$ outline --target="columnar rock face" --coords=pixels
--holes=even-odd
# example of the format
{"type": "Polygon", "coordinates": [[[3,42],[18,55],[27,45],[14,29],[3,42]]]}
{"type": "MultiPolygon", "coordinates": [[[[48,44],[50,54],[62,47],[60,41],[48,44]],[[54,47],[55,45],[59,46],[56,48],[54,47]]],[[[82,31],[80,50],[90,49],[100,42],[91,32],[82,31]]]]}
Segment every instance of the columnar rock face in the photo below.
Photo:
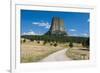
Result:
{"type": "Polygon", "coordinates": [[[49,30],[46,34],[49,35],[67,35],[67,34],[64,27],[64,20],[58,17],[53,17],[52,20],[51,26],[49,30]]]}

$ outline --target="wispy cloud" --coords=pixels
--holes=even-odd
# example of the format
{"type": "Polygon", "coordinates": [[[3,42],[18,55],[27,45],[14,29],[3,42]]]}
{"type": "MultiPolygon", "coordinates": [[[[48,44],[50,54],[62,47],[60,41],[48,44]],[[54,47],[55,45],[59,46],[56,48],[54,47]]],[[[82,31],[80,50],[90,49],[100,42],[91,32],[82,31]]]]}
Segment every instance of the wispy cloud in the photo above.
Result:
{"type": "Polygon", "coordinates": [[[86,37],[88,37],[90,35],[86,33],[81,34],[86,37]]]}
{"type": "Polygon", "coordinates": [[[89,34],[87,33],[73,33],[72,35],[72,33],[68,35],[73,36],[78,36],[85,37],[89,37],[89,34]]]}
{"type": "Polygon", "coordinates": [[[90,22],[90,19],[88,19],[87,22],[90,22]]]}
{"type": "Polygon", "coordinates": [[[39,32],[33,32],[35,31],[31,30],[27,32],[23,32],[22,35],[43,35],[43,33],[42,33],[38,31],[39,32]]]}
{"type": "Polygon", "coordinates": [[[32,22],[32,24],[39,26],[41,26],[48,29],[50,28],[50,24],[47,22],[42,21],[40,22],[32,22]]]}
{"type": "Polygon", "coordinates": [[[73,32],[78,30],[75,29],[71,29],[68,31],[72,31],[73,32]]]}
{"type": "Polygon", "coordinates": [[[32,31],[30,32],[25,32],[21,34],[23,35],[36,35],[36,33],[32,31]]]}
{"type": "Polygon", "coordinates": [[[75,34],[70,34],[70,36],[78,36],[80,35],[73,33],[75,34]]]}
{"type": "Polygon", "coordinates": [[[32,30],[31,30],[27,32],[23,32],[22,35],[40,35],[32,30]]]}

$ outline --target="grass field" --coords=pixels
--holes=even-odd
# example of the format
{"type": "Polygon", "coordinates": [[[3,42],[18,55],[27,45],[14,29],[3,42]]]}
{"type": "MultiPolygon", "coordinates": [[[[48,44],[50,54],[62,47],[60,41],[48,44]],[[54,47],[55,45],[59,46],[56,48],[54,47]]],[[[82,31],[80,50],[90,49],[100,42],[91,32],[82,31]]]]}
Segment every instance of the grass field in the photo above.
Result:
{"type": "Polygon", "coordinates": [[[63,49],[68,46],[65,45],[67,44],[63,45],[65,44],[58,44],[56,47],[52,45],[51,47],[50,43],[48,43],[44,45],[43,46],[43,41],[40,41],[40,43],[37,43],[37,41],[32,42],[28,41],[24,42],[26,43],[21,43],[21,63],[25,63],[34,62],[38,62],[39,61],[50,54],[63,49]]]}
{"type": "Polygon", "coordinates": [[[73,47],[73,48],[68,49],[66,53],[67,56],[74,60],[89,60],[89,50],[88,52],[87,48],[82,49],[82,48],[73,47]]]}
{"type": "Polygon", "coordinates": [[[50,43],[46,43],[44,46],[43,42],[45,41],[39,41],[41,42],[35,41],[33,41],[33,42],[29,40],[25,39],[27,40],[25,42],[21,42],[21,63],[26,63],[37,62],[51,54],[57,51],[67,48],[68,49],[66,53],[66,55],[70,58],[74,60],[85,60],[89,59],[89,51],[85,50],[82,50],[83,46],[82,48],[82,44],[73,43],[73,47],[71,48],[69,47],[69,43],[57,43],[57,44],[56,48],[53,44],[51,46],[50,43]]]}

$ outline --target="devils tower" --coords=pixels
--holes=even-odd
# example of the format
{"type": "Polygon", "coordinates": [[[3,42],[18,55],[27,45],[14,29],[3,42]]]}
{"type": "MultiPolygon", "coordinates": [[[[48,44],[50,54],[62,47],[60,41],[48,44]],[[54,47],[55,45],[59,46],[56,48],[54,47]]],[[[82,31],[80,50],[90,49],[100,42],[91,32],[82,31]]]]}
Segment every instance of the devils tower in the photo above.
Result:
{"type": "Polygon", "coordinates": [[[65,30],[64,24],[64,20],[59,17],[54,16],[52,19],[51,26],[48,32],[44,34],[47,35],[59,35],[63,36],[67,35],[67,34],[65,30]]]}

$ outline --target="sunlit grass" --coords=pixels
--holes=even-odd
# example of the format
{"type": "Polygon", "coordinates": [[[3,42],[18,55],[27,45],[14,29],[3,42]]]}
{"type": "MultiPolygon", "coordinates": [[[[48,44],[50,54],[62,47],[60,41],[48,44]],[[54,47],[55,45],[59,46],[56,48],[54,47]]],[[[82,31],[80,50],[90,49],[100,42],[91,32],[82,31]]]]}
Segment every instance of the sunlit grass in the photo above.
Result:
{"type": "Polygon", "coordinates": [[[39,44],[35,41],[36,42],[26,42],[21,44],[21,62],[23,63],[36,62],[40,61],[42,59],[50,54],[62,49],[64,49],[64,46],[62,44],[58,44],[56,47],[52,45],[51,47],[50,44],[51,43],[46,43],[46,45],[43,45],[43,41],[42,40],[39,44]]]}
{"type": "Polygon", "coordinates": [[[76,47],[72,47],[74,48],[69,48],[66,53],[67,56],[74,60],[88,60],[89,58],[89,51],[85,50],[80,50],[84,47],[78,47],[80,48],[76,47]]]}

